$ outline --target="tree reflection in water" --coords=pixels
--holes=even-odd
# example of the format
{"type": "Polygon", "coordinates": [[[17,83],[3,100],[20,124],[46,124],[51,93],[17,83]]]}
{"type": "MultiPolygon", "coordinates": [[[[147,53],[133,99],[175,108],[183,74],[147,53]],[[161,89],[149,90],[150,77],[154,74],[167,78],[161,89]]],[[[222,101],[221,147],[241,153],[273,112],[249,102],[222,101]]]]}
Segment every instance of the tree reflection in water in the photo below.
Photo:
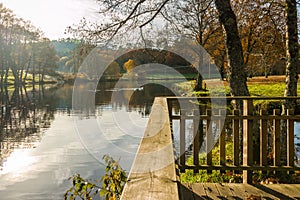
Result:
{"type": "MultiPolygon", "coordinates": [[[[44,89],[41,85],[37,90],[32,88],[30,92],[24,87],[17,87],[11,90],[7,87],[2,86],[0,96],[0,106],[1,104],[0,116],[0,170],[2,170],[4,164],[9,156],[15,151],[19,149],[27,149],[34,148],[36,144],[40,141],[44,130],[49,127],[54,118],[54,110],[48,105],[42,103],[45,97],[44,94],[44,89]]],[[[24,155],[17,158],[23,159],[24,155]]]]}
{"type": "Polygon", "coordinates": [[[7,87],[1,86],[0,103],[1,107],[0,114],[0,174],[3,168],[8,159],[11,160],[15,159],[12,163],[16,163],[16,160],[22,162],[26,156],[22,150],[35,148],[39,144],[46,129],[50,127],[55,115],[60,113],[64,115],[80,114],[81,118],[89,118],[93,116],[101,116],[105,109],[111,109],[112,111],[121,110],[126,110],[126,112],[136,112],[142,117],[148,117],[150,113],[153,101],[156,96],[170,96],[174,94],[167,88],[161,85],[151,83],[149,84],[145,83],[141,88],[130,88],[130,84],[126,81],[124,88],[115,88],[115,82],[100,82],[96,91],[91,91],[89,83],[86,83],[79,89],[95,98],[94,105],[89,104],[90,99],[83,95],[83,102],[77,110],[71,110],[72,104],[72,99],[73,85],[65,85],[60,88],[45,89],[41,84],[35,88],[18,87],[12,90],[7,87]],[[115,98],[112,99],[113,92],[115,92],[115,98]],[[19,152],[18,156],[16,156],[16,152],[19,152]]]}

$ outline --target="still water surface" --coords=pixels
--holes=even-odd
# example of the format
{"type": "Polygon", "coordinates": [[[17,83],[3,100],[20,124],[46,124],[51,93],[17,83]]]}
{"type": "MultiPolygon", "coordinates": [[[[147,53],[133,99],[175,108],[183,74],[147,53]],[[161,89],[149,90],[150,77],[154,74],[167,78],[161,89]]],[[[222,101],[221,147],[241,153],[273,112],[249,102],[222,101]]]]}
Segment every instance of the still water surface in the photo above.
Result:
{"type": "Polygon", "coordinates": [[[27,92],[23,90],[18,90],[13,92],[7,91],[2,93],[2,102],[7,102],[2,107],[0,149],[0,199],[12,200],[21,199],[63,199],[63,194],[71,185],[68,178],[76,173],[80,173],[84,177],[91,180],[100,179],[104,170],[101,158],[107,153],[116,159],[120,158],[121,165],[128,173],[132,163],[147,122],[154,96],[174,95],[167,88],[154,84],[145,85],[143,88],[115,89],[115,82],[101,83],[97,91],[95,91],[96,103],[95,111],[91,113],[87,110],[75,115],[72,109],[72,85],[66,85],[60,88],[50,89],[41,88],[34,91],[27,92]],[[111,101],[112,91],[126,98],[127,93],[131,95],[129,105],[120,98],[116,101],[111,101]],[[126,116],[124,122],[122,116],[126,116]]]}

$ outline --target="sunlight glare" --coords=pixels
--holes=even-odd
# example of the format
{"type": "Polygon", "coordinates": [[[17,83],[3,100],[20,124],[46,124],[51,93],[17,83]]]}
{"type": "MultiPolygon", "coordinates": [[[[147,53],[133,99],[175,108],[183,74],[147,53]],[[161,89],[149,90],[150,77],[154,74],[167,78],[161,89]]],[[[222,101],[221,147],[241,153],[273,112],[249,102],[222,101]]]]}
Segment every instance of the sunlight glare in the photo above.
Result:
{"type": "Polygon", "coordinates": [[[28,153],[30,149],[15,149],[3,164],[2,172],[1,170],[0,173],[1,174],[13,173],[15,175],[13,176],[18,176],[30,169],[29,166],[36,162],[36,159],[28,153]]]}

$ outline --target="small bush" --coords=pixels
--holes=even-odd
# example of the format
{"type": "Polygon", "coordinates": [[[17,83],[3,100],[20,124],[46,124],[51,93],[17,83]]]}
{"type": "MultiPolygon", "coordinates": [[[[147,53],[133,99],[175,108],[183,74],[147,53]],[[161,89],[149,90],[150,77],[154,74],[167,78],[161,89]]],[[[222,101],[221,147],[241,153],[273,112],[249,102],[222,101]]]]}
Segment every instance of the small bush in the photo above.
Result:
{"type": "Polygon", "coordinates": [[[72,187],[65,192],[64,199],[67,200],[74,200],[79,199],[88,200],[92,200],[92,197],[98,194],[105,197],[105,200],[115,200],[120,199],[124,186],[127,180],[127,176],[126,173],[119,164],[119,161],[115,161],[112,157],[104,154],[103,159],[106,165],[105,173],[101,179],[99,184],[90,182],[82,178],[79,173],[69,178],[72,182],[72,187]]]}

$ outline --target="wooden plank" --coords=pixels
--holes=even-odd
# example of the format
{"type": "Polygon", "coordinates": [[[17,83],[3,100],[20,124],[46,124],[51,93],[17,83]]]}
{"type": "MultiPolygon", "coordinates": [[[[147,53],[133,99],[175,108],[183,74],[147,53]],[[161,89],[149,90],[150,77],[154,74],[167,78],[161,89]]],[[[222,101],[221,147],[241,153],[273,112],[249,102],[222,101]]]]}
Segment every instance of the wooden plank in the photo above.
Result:
{"type": "MultiPolygon", "coordinates": [[[[287,166],[293,166],[294,164],[294,151],[295,153],[294,144],[294,120],[292,119],[288,120],[287,121],[287,166]]],[[[288,111],[287,109],[287,115],[289,116],[294,115],[294,110],[289,109],[288,111]]]]}
{"type": "MultiPolygon", "coordinates": [[[[185,113],[182,109],[180,115],[181,116],[180,121],[180,151],[179,149],[180,155],[180,161],[179,159],[180,165],[185,165],[185,142],[186,144],[185,139],[185,133],[186,125],[184,117],[185,115],[185,113]]],[[[184,170],[179,170],[182,172],[184,172],[184,170]]]]}
{"type": "MultiPolygon", "coordinates": [[[[266,197],[274,199],[280,199],[290,200],[294,199],[289,192],[291,191],[287,190],[280,189],[282,185],[280,184],[274,184],[266,185],[262,184],[258,184],[251,187],[255,187],[264,198],[266,197]],[[273,185],[277,185],[278,186],[273,186],[273,185]]],[[[283,187],[284,189],[284,186],[283,187]]]]}
{"type": "Polygon", "coordinates": [[[232,199],[233,199],[234,195],[232,191],[228,185],[229,184],[217,183],[215,185],[219,193],[219,196],[222,197],[223,197],[229,200],[232,199]]]}
{"type": "Polygon", "coordinates": [[[204,183],[202,184],[208,198],[215,200],[216,199],[220,199],[221,196],[220,195],[219,191],[218,191],[216,186],[215,183],[204,183]]]}
{"type": "MultiPolygon", "coordinates": [[[[199,120],[202,120],[200,119],[194,119],[193,122],[193,159],[194,165],[199,165],[199,160],[200,144],[200,140],[199,135],[200,137],[199,130],[199,120]]],[[[195,115],[199,115],[198,111],[197,113],[197,110],[194,110],[193,113],[195,115]]],[[[198,173],[200,171],[198,170],[194,170],[194,173],[198,173]]]]}
{"type": "Polygon", "coordinates": [[[198,196],[204,199],[208,199],[207,193],[204,187],[203,188],[203,183],[192,183],[191,186],[192,190],[196,195],[197,196],[198,196]]]}
{"type": "Polygon", "coordinates": [[[280,199],[278,198],[277,198],[271,194],[268,193],[253,186],[254,185],[246,184],[241,184],[240,187],[242,187],[244,191],[245,191],[244,196],[246,196],[246,198],[252,196],[252,195],[255,196],[261,197],[261,199],[269,199],[267,198],[276,199],[280,199]]]}
{"type": "Polygon", "coordinates": [[[215,96],[207,96],[195,97],[191,97],[181,96],[183,97],[177,96],[171,96],[166,98],[171,99],[173,99],[178,100],[176,99],[183,100],[187,100],[185,101],[192,100],[203,100],[218,99],[222,99],[226,98],[228,100],[277,100],[294,99],[300,99],[300,97],[296,96],[282,97],[263,97],[259,96],[255,97],[251,96],[215,96]]]}
{"type": "MultiPolygon", "coordinates": [[[[268,139],[267,124],[267,120],[263,119],[261,119],[260,122],[260,165],[262,166],[266,166],[268,164],[267,161],[267,154],[268,156],[267,147],[268,139]]],[[[267,111],[265,110],[261,110],[260,113],[261,116],[263,116],[267,114],[267,111]]]]}
{"type": "MultiPolygon", "coordinates": [[[[300,199],[300,184],[281,184],[259,185],[255,185],[235,183],[191,183],[187,184],[185,183],[184,185],[189,188],[196,197],[206,199],[239,199],[241,200],[251,196],[251,195],[260,197],[263,199],[300,199]]],[[[198,198],[193,198],[196,199],[198,198]]]]}
{"type": "Polygon", "coordinates": [[[138,151],[129,175],[128,179],[121,197],[122,200],[151,199],[155,200],[160,199],[179,199],[179,196],[177,184],[177,180],[175,168],[172,139],[167,102],[165,98],[155,98],[155,99],[145,132],[144,136],[141,141],[138,151]]]}
{"type": "MultiPolygon", "coordinates": [[[[273,129],[273,155],[274,161],[273,165],[275,166],[279,166],[280,164],[280,120],[276,119],[275,119],[273,123],[274,128],[273,129]]],[[[273,115],[275,116],[280,115],[280,110],[278,109],[274,109],[273,111],[273,115]]]]}
{"type": "MultiPolygon", "coordinates": [[[[239,116],[230,115],[228,115],[227,114],[226,119],[231,120],[237,119],[242,120],[255,120],[266,119],[271,120],[275,119],[282,120],[286,120],[291,119],[299,121],[300,119],[300,115],[296,115],[290,116],[283,115],[275,116],[271,115],[263,116],[258,115],[248,116],[244,115],[246,116],[241,115],[239,116]]],[[[214,120],[218,120],[223,118],[223,116],[213,115],[215,116],[200,115],[201,119],[208,120],[206,119],[214,120]]],[[[186,116],[185,119],[192,119],[199,118],[199,116],[195,116],[189,115],[190,116],[186,116]]],[[[173,115],[172,119],[180,119],[180,116],[178,115],[173,115]]]]}
{"type": "MultiPolygon", "coordinates": [[[[240,165],[239,160],[239,121],[238,119],[234,119],[233,122],[233,162],[235,166],[236,166],[240,165]]],[[[239,110],[235,109],[233,112],[234,117],[235,116],[239,116],[239,110]]]]}
{"type": "MultiPolygon", "coordinates": [[[[243,134],[243,165],[249,166],[247,165],[252,165],[253,161],[253,120],[248,119],[247,121],[247,119],[243,121],[243,129],[244,133],[243,134]]],[[[245,100],[243,101],[244,107],[243,115],[249,116],[253,115],[253,101],[251,100],[245,100]]],[[[243,183],[252,183],[252,171],[248,170],[244,170],[243,173],[243,183]]]]}
{"type": "MultiPolygon", "coordinates": [[[[211,164],[212,166],[212,154],[213,142],[214,138],[213,140],[212,124],[210,119],[207,119],[206,126],[206,164],[210,166],[211,164]]],[[[210,109],[206,110],[206,114],[207,116],[211,116],[212,113],[210,109]]],[[[212,171],[211,170],[207,170],[207,173],[212,173],[212,171]]]]}
{"type": "Polygon", "coordinates": [[[300,184],[271,184],[267,185],[263,185],[266,187],[274,191],[275,191],[280,194],[285,194],[283,195],[287,196],[291,198],[294,198],[299,199],[300,197],[300,184]]]}
{"type": "Polygon", "coordinates": [[[242,184],[238,183],[229,183],[228,185],[233,194],[233,197],[239,198],[244,200],[248,195],[245,190],[243,186],[242,188],[242,184]]]}
{"type": "MultiPolygon", "coordinates": [[[[220,120],[219,119],[218,126],[220,130],[219,142],[220,154],[220,165],[225,165],[226,163],[226,159],[225,142],[225,128],[220,126],[222,126],[222,121],[220,120]]],[[[219,115],[221,116],[225,116],[226,115],[226,111],[222,109],[222,110],[219,111],[219,115]]],[[[222,169],[221,173],[225,173],[224,169],[223,171],[222,169]]]]}
{"type": "Polygon", "coordinates": [[[227,166],[213,165],[198,165],[200,166],[192,165],[187,165],[183,166],[180,166],[184,169],[190,169],[195,170],[193,169],[204,170],[261,170],[280,171],[299,171],[300,169],[300,167],[294,166],[258,166],[260,165],[245,166],[239,165],[241,166],[225,165],[227,166]]]}

